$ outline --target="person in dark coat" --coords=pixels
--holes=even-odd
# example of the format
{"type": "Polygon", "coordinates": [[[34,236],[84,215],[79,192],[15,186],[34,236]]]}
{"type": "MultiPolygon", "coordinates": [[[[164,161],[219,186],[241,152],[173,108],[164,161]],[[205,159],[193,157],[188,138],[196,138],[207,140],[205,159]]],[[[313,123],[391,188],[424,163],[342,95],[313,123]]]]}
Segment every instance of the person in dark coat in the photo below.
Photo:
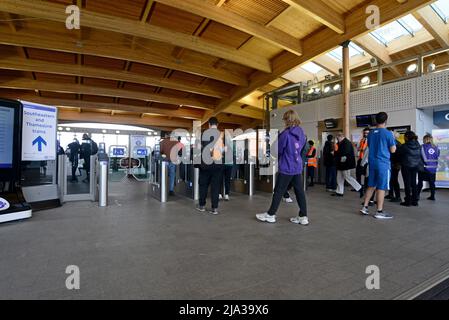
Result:
{"type": "MultiPolygon", "coordinates": [[[[384,199],[388,199],[392,202],[398,202],[398,203],[402,202],[401,197],[401,193],[399,181],[399,174],[401,170],[401,162],[396,152],[391,155],[391,171],[390,186],[389,195],[384,199]]],[[[399,149],[402,145],[398,138],[399,134],[395,132],[395,140],[396,148],[399,149]]]]}
{"type": "Polygon", "coordinates": [[[72,177],[71,182],[78,182],[78,180],[76,176],[76,170],[78,169],[79,161],[79,157],[80,149],[81,147],[79,142],[78,139],[74,138],[74,141],[68,145],[69,155],[69,160],[71,163],[71,169],[72,177]]]}
{"type": "Polygon", "coordinates": [[[344,189],[345,181],[347,181],[356,191],[360,191],[362,187],[355,178],[351,176],[351,170],[356,168],[356,164],[354,147],[351,142],[347,139],[343,133],[339,133],[337,136],[338,143],[336,152],[335,153],[335,158],[337,173],[337,189],[335,194],[332,195],[336,196],[340,196],[340,197],[344,195],[344,189]]]}
{"type": "Polygon", "coordinates": [[[398,155],[401,162],[402,174],[404,182],[405,198],[401,205],[406,207],[413,206],[418,206],[418,192],[417,177],[419,172],[424,170],[424,164],[421,153],[421,146],[418,141],[418,138],[414,132],[410,131],[405,133],[405,143],[399,148],[398,155]]]}
{"type": "Polygon", "coordinates": [[[91,157],[92,155],[96,155],[98,152],[98,148],[97,143],[93,141],[89,135],[85,133],[84,135],[83,133],[83,143],[81,144],[80,151],[80,156],[84,161],[84,168],[86,172],[87,177],[82,181],[86,183],[90,182],[91,161],[91,157]]]}
{"type": "Polygon", "coordinates": [[[334,137],[333,135],[329,135],[323,149],[323,163],[326,168],[326,187],[327,191],[331,192],[335,192],[337,185],[336,174],[337,176],[336,165],[334,156],[335,150],[334,137]]]}

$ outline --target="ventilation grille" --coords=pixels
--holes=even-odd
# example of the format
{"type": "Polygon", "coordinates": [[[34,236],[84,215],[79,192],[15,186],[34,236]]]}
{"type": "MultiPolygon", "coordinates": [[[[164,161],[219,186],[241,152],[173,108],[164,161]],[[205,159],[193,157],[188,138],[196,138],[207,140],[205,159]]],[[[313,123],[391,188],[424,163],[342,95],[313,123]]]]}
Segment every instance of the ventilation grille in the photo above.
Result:
{"type": "Polygon", "coordinates": [[[368,114],[374,114],[382,111],[391,112],[411,109],[415,109],[417,104],[417,98],[416,79],[412,79],[403,81],[372,88],[351,93],[351,116],[354,117],[357,115],[368,114]]]}
{"type": "Polygon", "coordinates": [[[318,119],[320,121],[328,119],[337,119],[343,117],[343,100],[342,95],[338,95],[327,98],[322,99],[317,101],[316,100],[319,112],[318,119]]]}
{"type": "Polygon", "coordinates": [[[434,73],[423,76],[418,79],[418,108],[423,108],[436,106],[441,105],[449,104],[449,71],[434,73]]]}

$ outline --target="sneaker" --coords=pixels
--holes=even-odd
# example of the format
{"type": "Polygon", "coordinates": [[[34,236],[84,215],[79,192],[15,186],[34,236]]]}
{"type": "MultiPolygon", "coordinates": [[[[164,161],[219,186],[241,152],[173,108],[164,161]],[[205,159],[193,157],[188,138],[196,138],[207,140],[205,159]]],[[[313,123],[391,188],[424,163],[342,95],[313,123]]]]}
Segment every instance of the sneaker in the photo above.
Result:
{"type": "Polygon", "coordinates": [[[308,217],[303,217],[297,216],[299,217],[294,217],[290,219],[290,223],[291,222],[295,224],[299,224],[305,226],[309,225],[309,222],[308,217]]]}
{"type": "Polygon", "coordinates": [[[276,216],[271,216],[267,213],[263,213],[261,214],[257,214],[256,217],[259,221],[270,223],[276,223],[276,216]]]}
{"type": "Polygon", "coordinates": [[[336,190],[334,189],[326,189],[327,192],[332,193],[336,193],[336,190]]]}
{"type": "Polygon", "coordinates": [[[205,206],[199,206],[199,204],[196,208],[197,211],[201,212],[205,212],[206,211],[205,206]]]}
{"type": "Polygon", "coordinates": [[[344,195],[343,194],[335,193],[330,196],[339,197],[343,197],[344,195]]]}
{"type": "Polygon", "coordinates": [[[376,219],[385,220],[393,219],[393,216],[387,213],[383,212],[377,212],[374,216],[376,219]]]}
{"type": "Polygon", "coordinates": [[[213,215],[218,215],[219,213],[217,208],[213,208],[208,212],[213,215]]]}
{"type": "Polygon", "coordinates": [[[435,197],[431,197],[427,198],[427,200],[434,201],[436,201],[435,197]]]}
{"type": "Polygon", "coordinates": [[[225,201],[229,201],[230,200],[229,195],[225,195],[224,198],[225,201]]]}
{"type": "Polygon", "coordinates": [[[283,201],[287,203],[293,203],[293,199],[290,197],[288,198],[283,198],[283,201]]]}
{"type": "Polygon", "coordinates": [[[222,194],[219,194],[219,200],[222,200],[223,198],[222,194]]]}
{"type": "Polygon", "coordinates": [[[364,206],[360,211],[363,215],[369,215],[369,208],[364,206]]]}
{"type": "Polygon", "coordinates": [[[375,204],[375,202],[371,200],[370,202],[369,200],[369,206],[374,206],[375,204]]]}

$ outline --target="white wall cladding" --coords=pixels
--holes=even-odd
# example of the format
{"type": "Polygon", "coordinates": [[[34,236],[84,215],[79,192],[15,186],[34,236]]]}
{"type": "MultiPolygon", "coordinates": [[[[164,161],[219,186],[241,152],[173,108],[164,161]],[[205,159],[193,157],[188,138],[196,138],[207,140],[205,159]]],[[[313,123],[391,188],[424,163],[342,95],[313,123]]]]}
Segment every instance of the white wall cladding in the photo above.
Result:
{"type": "MultiPolygon", "coordinates": [[[[417,78],[392,83],[377,87],[373,87],[369,89],[356,91],[351,93],[351,104],[350,115],[353,119],[356,115],[370,114],[374,114],[381,111],[392,113],[399,112],[394,115],[406,114],[399,111],[409,111],[412,116],[415,109],[419,109],[444,105],[449,105],[449,71],[430,74],[417,78]]],[[[299,114],[303,123],[316,122],[331,118],[343,118],[343,106],[342,95],[338,95],[322,99],[272,111],[279,116],[272,117],[272,127],[276,127],[283,128],[282,116],[285,111],[291,109],[296,110],[299,114]]],[[[408,117],[409,113],[408,112],[405,120],[410,121],[413,119],[408,117]]]]}
{"type": "Polygon", "coordinates": [[[418,79],[418,99],[417,103],[419,108],[423,108],[449,104],[449,71],[445,71],[443,72],[434,73],[428,74],[423,76],[418,79]]]}
{"type": "Polygon", "coordinates": [[[407,80],[388,84],[378,87],[374,87],[370,89],[362,90],[351,93],[351,116],[354,117],[357,115],[372,114],[383,111],[388,112],[398,111],[412,109],[416,109],[417,103],[417,96],[416,83],[417,79],[407,80]]]}
{"type": "Polygon", "coordinates": [[[352,92],[350,98],[350,116],[355,117],[356,115],[373,114],[377,112],[379,104],[378,99],[378,95],[376,89],[378,88],[371,88],[373,89],[359,90],[361,91],[352,92]]]}
{"type": "Polygon", "coordinates": [[[318,106],[318,120],[320,121],[333,118],[336,119],[343,117],[343,100],[342,95],[337,95],[331,97],[322,99],[315,101],[318,106]]]}

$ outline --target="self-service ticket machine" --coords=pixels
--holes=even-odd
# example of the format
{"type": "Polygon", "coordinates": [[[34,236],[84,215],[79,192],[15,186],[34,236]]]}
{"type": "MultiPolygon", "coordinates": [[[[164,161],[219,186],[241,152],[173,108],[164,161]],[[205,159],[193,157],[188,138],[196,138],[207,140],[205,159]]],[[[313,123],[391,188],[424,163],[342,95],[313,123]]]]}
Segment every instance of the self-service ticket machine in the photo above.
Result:
{"type": "Polygon", "coordinates": [[[25,200],[20,187],[21,142],[22,126],[22,105],[19,101],[4,100],[0,99],[0,223],[29,218],[32,216],[32,210],[25,200]]]}

